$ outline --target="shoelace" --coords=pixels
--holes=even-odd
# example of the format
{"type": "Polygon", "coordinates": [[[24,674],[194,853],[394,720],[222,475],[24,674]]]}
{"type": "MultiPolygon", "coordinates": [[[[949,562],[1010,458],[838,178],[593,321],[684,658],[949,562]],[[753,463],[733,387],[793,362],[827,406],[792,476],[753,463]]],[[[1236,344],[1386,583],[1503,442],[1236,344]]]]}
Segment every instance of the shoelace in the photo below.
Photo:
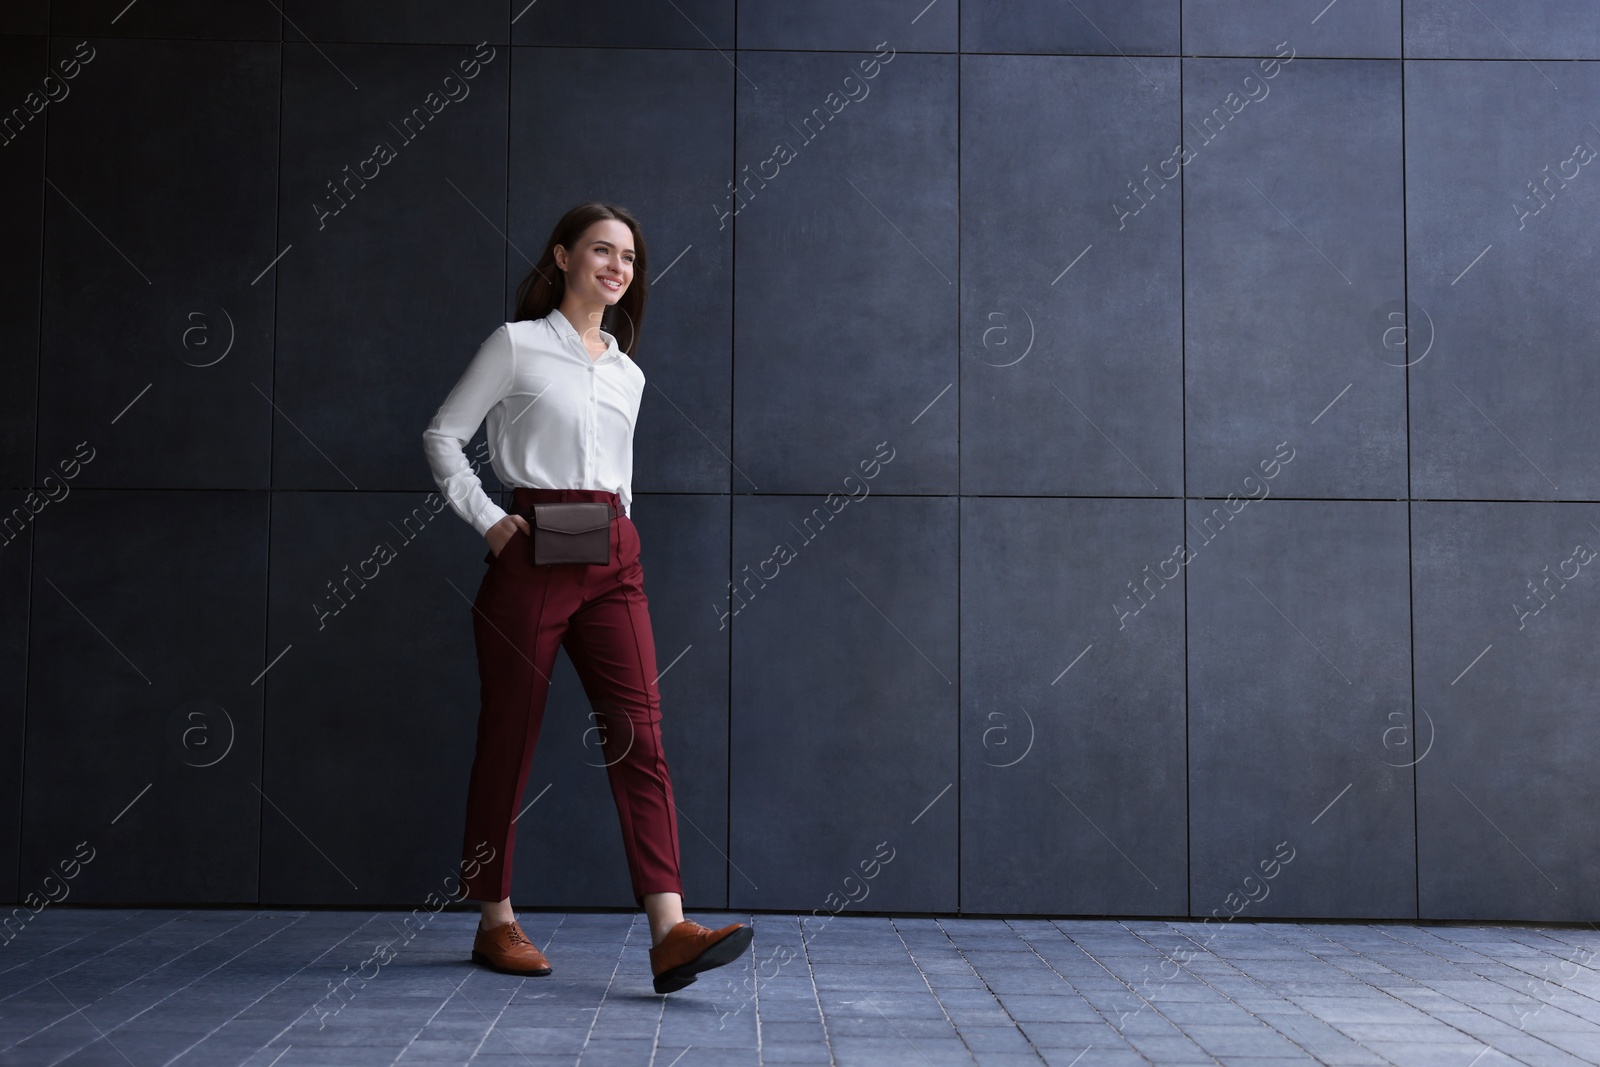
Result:
{"type": "Polygon", "coordinates": [[[532,944],[522,934],[518,925],[514,921],[510,926],[508,933],[508,941],[513,944],[517,943],[532,944]]]}

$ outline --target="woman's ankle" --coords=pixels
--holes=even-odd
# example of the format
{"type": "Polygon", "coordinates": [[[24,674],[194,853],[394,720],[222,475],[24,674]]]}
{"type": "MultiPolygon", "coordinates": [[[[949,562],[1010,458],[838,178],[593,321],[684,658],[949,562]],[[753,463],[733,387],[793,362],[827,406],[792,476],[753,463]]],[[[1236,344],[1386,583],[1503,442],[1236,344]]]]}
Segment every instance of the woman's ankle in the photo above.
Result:
{"type": "Polygon", "coordinates": [[[641,899],[651,931],[652,947],[658,945],[673,926],[684,920],[681,894],[674,892],[646,893],[641,899]]]}

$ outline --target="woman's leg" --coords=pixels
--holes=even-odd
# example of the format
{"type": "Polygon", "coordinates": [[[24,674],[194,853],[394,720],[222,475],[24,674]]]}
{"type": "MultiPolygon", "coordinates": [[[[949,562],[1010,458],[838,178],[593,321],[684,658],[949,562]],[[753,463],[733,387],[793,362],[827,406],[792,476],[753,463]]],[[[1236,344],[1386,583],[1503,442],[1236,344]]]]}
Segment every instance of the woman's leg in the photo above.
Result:
{"type": "Polygon", "coordinates": [[[539,735],[555,657],[571,612],[582,597],[566,568],[534,567],[528,559],[527,535],[517,532],[490,561],[473,607],[473,628],[479,668],[481,701],[475,754],[469,784],[463,848],[464,897],[482,902],[480,923],[485,929],[513,918],[509,896],[518,809],[539,735]]]}
{"type": "Polygon", "coordinates": [[[676,809],[670,775],[662,747],[655,647],[638,555],[638,537],[630,520],[621,516],[614,522],[616,557],[604,572],[596,566],[588,581],[593,598],[571,616],[564,644],[590,701],[601,735],[606,767],[619,817],[635,900],[649,914],[655,943],[683,916],[676,809]]]}
{"type": "Polygon", "coordinates": [[[636,901],[647,911],[653,943],[649,952],[654,992],[660,994],[682,989],[706,970],[731,963],[750,947],[754,931],[738,922],[714,930],[683,918],[675,800],[662,746],[655,649],[639,559],[639,537],[629,518],[616,520],[618,558],[608,570],[594,573],[596,596],[571,616],[565,645],[601,724],[607,769],[619,816],[636,901]]]}

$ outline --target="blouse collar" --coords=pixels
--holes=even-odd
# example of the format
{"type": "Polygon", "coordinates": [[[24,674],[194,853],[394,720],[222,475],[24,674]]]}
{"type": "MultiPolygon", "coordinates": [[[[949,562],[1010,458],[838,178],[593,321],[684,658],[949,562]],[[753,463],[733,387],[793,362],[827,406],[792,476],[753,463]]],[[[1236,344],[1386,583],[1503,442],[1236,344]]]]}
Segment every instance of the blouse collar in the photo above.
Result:
{"type": "Polygon", "coordinates": [[[552,308],[547,317],[556,332],[577,349],[586,360],[594,364],[611,362],[620,357],[620,347],[611,333],[602,328],[598,331],[607,344],[607,351],[598,357],[593,357],[577,330],[558,308],[552,308]]]}

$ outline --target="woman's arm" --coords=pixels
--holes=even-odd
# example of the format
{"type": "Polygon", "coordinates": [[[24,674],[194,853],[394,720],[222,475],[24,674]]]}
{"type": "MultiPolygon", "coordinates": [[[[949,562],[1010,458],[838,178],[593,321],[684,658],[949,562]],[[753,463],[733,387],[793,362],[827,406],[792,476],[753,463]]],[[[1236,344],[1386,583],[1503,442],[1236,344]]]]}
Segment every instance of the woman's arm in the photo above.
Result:
{"type": "Polygon", "coordinates": [[[444,400],[423,435],[425,453],[435,482],[454,511],[482,535],[508,514],[484,490],[465,453],[465,447],[477,431],[489,409],[506,395],[513,381],[514,353],[508,324],[501,325],[481,345],[462,376],[444,400]]]}

